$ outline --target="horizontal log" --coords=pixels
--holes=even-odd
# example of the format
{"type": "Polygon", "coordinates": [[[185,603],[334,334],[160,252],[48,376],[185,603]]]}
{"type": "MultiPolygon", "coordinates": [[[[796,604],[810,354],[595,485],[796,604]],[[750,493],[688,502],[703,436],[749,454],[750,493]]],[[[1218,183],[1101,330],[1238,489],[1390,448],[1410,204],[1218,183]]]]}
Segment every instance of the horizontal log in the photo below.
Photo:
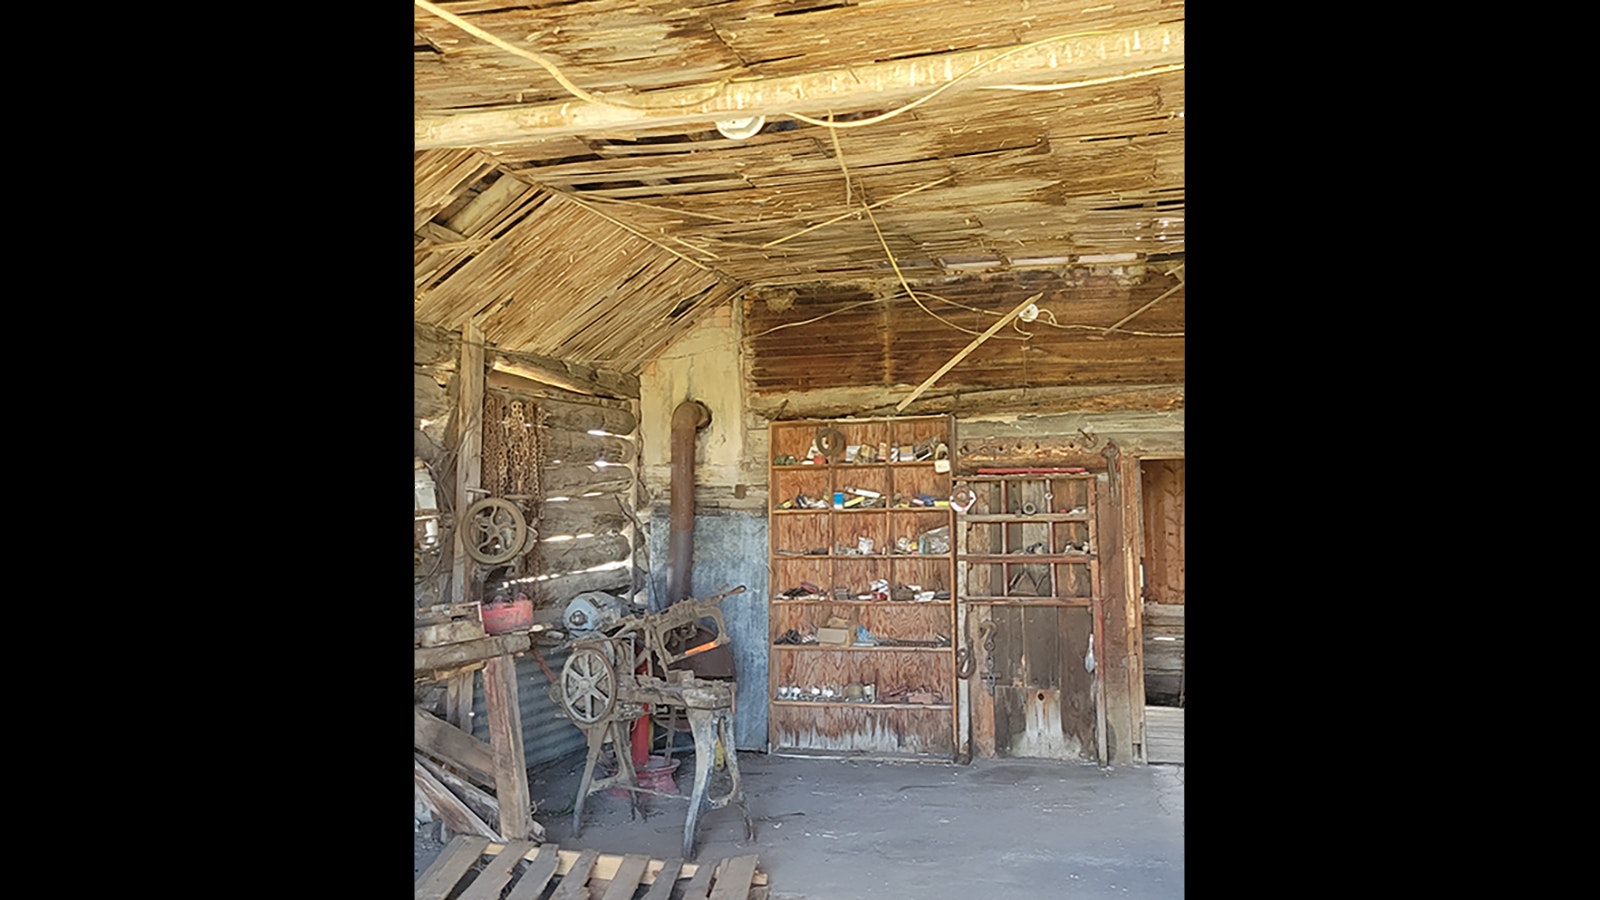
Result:
{"type": "Polygon", "coordinates": [[[630,435],[634,433],[638,424],[635,416],[629,411],[605,406],[580,404],[554,400],[541,400],[540,404],[545,414],[544,424],[547,429],[585,432],[596,430],[617,435],[630,435]]]}
{"type": "Polygon", "coordinates": [[[562,135],[698,126],[720,119],[761,115],[776,117],[796,112],[825,117],[830,110],[882,109],[925,95],[930,89],[963,79],[950,90],[966,92],[987,85],[1031,81],[1050,83],[1120,76],[1182,68],[1185,48],[1185,24],[1178,22],[1141,27],[1109,29],[1048,42],[1026,49],[1016,47],[950,52],[803,74],[739,80],[724,85],[708,100],[703,85],[647,91],[628,99],[633,108],[579,102],[573,99],[446,114],[421,115],[414,120],[414,148],[420,150],[438,147],[483,147],[498,144],[522,144],[562,135]]]}
{"type": "Polygon", "coordinates": [[[495,371],[545,384],[587,394],[623,399],[637,399],[639,395],[638,377],[630,374],[609,372],[580,364],[567,362],[525,352],[502,352],[493,364],[495,371]]]}
{"type": "Polygon", "coordinates": [[[493,757],[489,745],[434,716],[419,707],[414,707],[414,747],[419,750],[460,770],[467,778],[480,786],[492,789],[495,784],[493,757]]]}
{"type": "Polygon", "coordinates": [[[633,591],[633,578],[630,566],[596,572],[585,572],[555,577],[542,582],[537,582],[540,592],[551,598],[555,604],[564,606],[571,598],[586,591],[598,590],[630,597],[633,591]]]}
{"type": "Polygon", "coordinates": [[[447,389],[439,385],[432,374],[416,370],[414,374],[414,417],[419,418],[435,419],[448,415],[452,402],[447,389]]]}
{"type": "MultiPolygon", "coordinates": [[[[1119,387],[1023,387],[976,390],[946,389],[936,386],[919,398],[914,408],[924,412],[966,414],[1025,413],[1038,410],[1088,413],[1124,410],[1178,411],[1184,407],[1184,388],[1181,384],[1119,387]]],[[[764,418],[832,418],[891,410],[895,401],[886,401],[883,387],[831,388],[807,392],[749,393],[749,410],[764,418]]]]}
{"type": "Polygon", "coordinates": [[[458,667],[469,663],[481,661],[508,653],[518,653],[526,651],[531,644],[527,633],[489,636],[483,639],[439,647],[414,649],[414,672],[421,672],[458,667]]]}
{"type": "Polygon", "coordinates": [[[565,496],[574,497],[587,493],[617,494],[630,491],[633,485],[633,471],[625,466],[606,466],[566,464],[547,468],[542,472],[545,496],[565,496]]]}
{"type": "Polygon", "coordinates": [[[636,452],[635,442],[623,438],[559,429],[545,429],[543,455],[553,463],[589,463],[599,460],[615,464],[627,464],[633,462],[636,452]]]}
{"type": "Polygon", "coordinates": [[[588,538],[540,544],[539,557],[542,561],[541,570],[548,572],[567,572],[584,570],[604,563],[627,560],[632,550],[632,541],[622,534],[607,534],[588,538]]]}
{"type": "Polygon", "coordinates": [[[631,522],[621,508],[621,494],[611,494],[594,497],[575,497],[566,501],[544,503],[541,508],[538,531],[541,536],[588,533],[601,534],[620,532],[631,522]]]}

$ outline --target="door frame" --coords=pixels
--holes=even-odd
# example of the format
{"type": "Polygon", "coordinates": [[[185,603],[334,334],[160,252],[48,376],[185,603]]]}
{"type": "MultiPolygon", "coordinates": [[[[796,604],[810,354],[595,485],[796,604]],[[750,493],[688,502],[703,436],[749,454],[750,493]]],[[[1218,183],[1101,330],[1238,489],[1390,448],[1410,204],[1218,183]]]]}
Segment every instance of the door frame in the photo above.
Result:
{"type": "Polygon", "coordinates": [[[1124,496],[1132,500],[1124,508],[1124,561],[1129,633],[1133,664],[1128,667],[1130,704],[1132,709],[1137,762],[1147,763],[1144,671],[1145,663],[1143,634],[1144,560],[1147,554],[1147,538],[1144,527],[1145,510],[1142,486],[1144,461],[1186,460],[1184,452],[1131,454],[1124,475],[1124,496]]]}

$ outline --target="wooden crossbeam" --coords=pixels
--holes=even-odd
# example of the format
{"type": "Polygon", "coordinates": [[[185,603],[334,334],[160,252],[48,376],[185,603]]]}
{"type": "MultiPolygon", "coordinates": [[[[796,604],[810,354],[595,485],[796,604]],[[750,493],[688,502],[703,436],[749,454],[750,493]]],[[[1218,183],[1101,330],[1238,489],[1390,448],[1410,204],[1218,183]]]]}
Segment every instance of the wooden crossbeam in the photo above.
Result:
{"type": "MultiPolygon", "coordinates": [[[[959,80],[962,89],[1022,82],[1061,84],[1104,77],[1131,77],[1183,67],[1186,28],[1179,22],[1087,32],[1014,47],[952,52],[798,75],[730,81],[713,92],[703,85],[600,98],[620,105],[592,103],[570,98],[548,103],[494,108],[461,113],[421,115],[414,120],[414,149],[526,143],[560,135],[691,125],[703,129],[715,120],[796,113],[827,115],[830,110],[882,109],[906,103],[959,80]]],[[[548,78],[529,63],[529,77],[548,78]]]]}

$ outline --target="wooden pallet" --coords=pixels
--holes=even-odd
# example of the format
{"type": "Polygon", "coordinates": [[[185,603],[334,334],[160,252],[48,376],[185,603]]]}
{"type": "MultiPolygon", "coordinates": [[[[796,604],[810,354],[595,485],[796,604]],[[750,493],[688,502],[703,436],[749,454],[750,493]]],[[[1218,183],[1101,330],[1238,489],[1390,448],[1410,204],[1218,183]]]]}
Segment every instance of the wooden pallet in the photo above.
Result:
{"type": "Polygon", "coordinates": [[[756,870],[757,858],[754,854],[697,864],[675,859],[662,861],[639,854],[603,854],[595,850],[562,850],[556,845],[522,841],[502,843],[462,834],[453,839],[415,883],[415,900],[520,900],[679,900],[768,900],[767,875],[756,870]]]}

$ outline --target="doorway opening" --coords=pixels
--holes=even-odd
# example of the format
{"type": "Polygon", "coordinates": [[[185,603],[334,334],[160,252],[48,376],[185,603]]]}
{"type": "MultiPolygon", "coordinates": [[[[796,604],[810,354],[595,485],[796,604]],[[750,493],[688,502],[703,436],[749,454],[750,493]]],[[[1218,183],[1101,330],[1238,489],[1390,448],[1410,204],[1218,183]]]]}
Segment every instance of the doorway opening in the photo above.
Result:
{"type": "Polygon", "coordinates": [[[1141,459],[1140,474],[1142,533],[1140,591],[1145,708],[1145,748],[1148,763],[1183,762],[1183,711],[1186,699],[1185,572],[1185,460],[1179,459],[1141,459]]]}

